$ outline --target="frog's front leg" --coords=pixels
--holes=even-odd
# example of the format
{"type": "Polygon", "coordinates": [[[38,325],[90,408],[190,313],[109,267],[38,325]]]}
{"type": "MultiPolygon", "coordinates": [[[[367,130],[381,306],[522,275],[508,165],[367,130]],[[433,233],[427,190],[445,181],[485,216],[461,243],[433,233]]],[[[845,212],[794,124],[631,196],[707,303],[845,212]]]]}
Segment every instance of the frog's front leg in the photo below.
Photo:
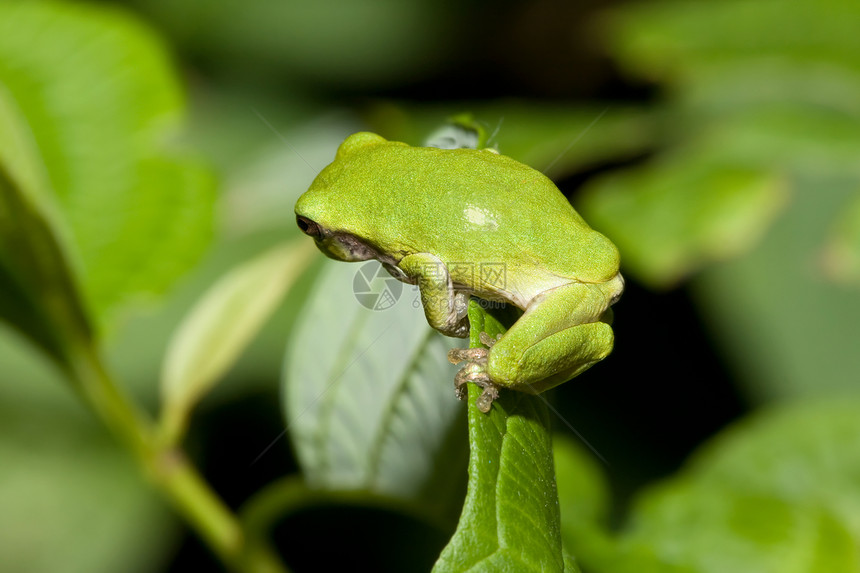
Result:
{"type": "Polygon", "coordinates": [[[426,318],[431,327],[446,335],[461,338],[468,336],[469,324],[467,313],[469,295],[466,291],[455,290],[446,264],[441,259],[429,253],[416,253],[402,258],[398,266],[406,275],[418,285],[426,318]]]}
{"type": "Polygon", "coordinates": [[[487,359],[487,373],[492,383],[520,391],[537,394],[573,378],[607,356],[612,350],[614,338],[610,325],[605,321],[612,293],[600,285],[573,283],[546,292],[531,304],[523,315],[490,350],[487,359]]]}

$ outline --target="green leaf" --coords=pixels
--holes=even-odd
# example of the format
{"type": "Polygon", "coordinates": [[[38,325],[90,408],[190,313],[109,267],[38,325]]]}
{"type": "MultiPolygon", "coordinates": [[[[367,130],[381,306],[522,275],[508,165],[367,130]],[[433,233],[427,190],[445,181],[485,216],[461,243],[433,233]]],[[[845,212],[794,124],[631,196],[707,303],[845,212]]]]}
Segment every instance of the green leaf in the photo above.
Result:
{"type": "Polygon", "coordinates": [[[616,28],[615,49],[621,62],[629,69],[653,78],[674,74],[685,75],[710,64],[719,64],[731,59],[743,59],[765,61],[788,57],[798,61],[833,62],[847,69],[860,71],[860,43],[854,31],[860,18],[859,5],[849,0],[754,0],[726,0],[718,2],[687,2],[674,0],[628,5],[617,13],[613,23],[616,28]]]}
{"type": "MultiPolygon", "coordinates": [[[[748,168],[785,182],[790,200],[759,242],[749,243],[743,257],[707,269],[694,284],[699,303],[725,353],[731,358],[749,396],[760,399],[807,396],[855,390],[860,357],[856,350],[860,309],[856,293],[826,280],[852,271],[851,201],[860,185],[860,164],[856,161],[860,135],[860,45],[854,32],[860,22],[859,4],[845,0],[739,1],[721,2],[654,2],[633,4],[610,14],[608,21],[615,29],[612,47],[619,61],[634,73],[664,82],[663,114],[666,151],[654,160],[659,163],[683,154],[697,155],[712,163],[748,168]]],[[[652,249],[663,245],[642,234],[624,264],[657,261],[639,273],[655,285],[672,267],[656,265],[667,256],[652,249]]],[[[660,234],[656,226],[612,220],[608,206],[605,215],[606,232],[615,240],[630,243],[631,230],[660,234]]],[[[664,213],[671,229],[691,214],[669,211],[664,213]]],[[[643,218],[654,220],[651,210],[643,210],[643,218]]]]}
{"type": "Polygon", "coordinates": [[[610,498],[608,486],[602,469],[591,454],[568,437],[561,435],[555,435],[553,441],[554,457],[561,518],[561,530],[565,548],[577,555],[585,563],[611,550],[609,536],[609,516],[610,498]]]}
{"type": "Polygon", "coordinates": [[[214,195],[212,176],[197,163],[167,149],[166,142],[177,134],[183,104],[176,76],[163,46],[147,29],[120,12],[103,6],[48,2],[0,3],[0,81],[28,126],[62,216],[66,243],[78,274],[88,309],[101,320],[121,303],[162,292],[199,257],[210,236],[214,195]]]}
{"type": "Polygon", "coordinates": [[[568,553],[569,552],[564,551],[563,558],[564,556],[564,572],[567,573],[582,573],[582,572],[575,558],[568,553]]]}
{"type": "MultiPolygon", "coordinates": [[[[0,551],[3,571],[10,573],[44,573],[55,571],[74,573],[109,573],[120,571],[143,573],[162,571],[175,549],[175,541],[180,529],[168,508],[142,476],[129,455],[93,423],[92,416],[77,409],[71,412],[53,408],[46,409],[22,408],[22,404],[13,400],[0,407],[0,480],[0,551]]],[[[17,399],[23,380],[2,378],[0,382],[0,393],[17,399]]],[[[69,393],[59,385],[47,385],[46,392],[54,392],[60,399],[68,398],[69,393]]]]}
{"type": "Polygon", "coordinates": [[[634,4],[608,14],[617,61],[638,74],[661,80],[670,86],[663,105],[666,143],[688,149],[704,138],[712,140],[707,151],[715,157],[732,157],[735,163],[784,172],[830,174],[847,172],[860,179],[855,159],[860,122],[860,45],[853,31],[860,22],[860,10],[856,4],[846,0],[793,0],[787,3],[776,0],[729,0],[722,2],[691,2],[663,1],[634,4]]]}
{"type": "MultiPolygon", "coordinates": [[[[848,113],[823,107],[773,101],[741,112],[737,107],[727,114],[716,113],[714,118],[704,123],[696,134],[691,134],[684,143],[686,150],[695,149],[711,161],[760,169],[784,175],[803,175],[821,177],[843,176],[860,180],[860,168],[854,160],[857,148],[860,144],[860,113],[848,113]]],[[[726,105],[732,106],[728,93],[726,105]]]]}
{"type": "MultiPolygon", "coordinates": [[[[764,573],[791,571],[814,573],[825,571],[836,573],[855,573],[860,565],[855,554],[856,543],[843,523],[830,512],[822,508],[797,506],[770,495],[753,495],[717,487],[698,487],[677,482],[668,490],[655,490],[638,508],[634,531],[615,549],[621,553],[646,547],[655,554],[656,571],[692,571],[706,573],[749,570],[764,573]]],[[[622,560],[602,570],[621,573],[641,571],[638,554],[637,558],[622,560]]]]}
{"type": "Polygon", "coordinates": [[[90,341],[91,331],[52,214],[50,198],[45,196],[44,182],[25,125],[0,84],[0,318],[14,326],[62,366],[67,366],[68,346],[75,344],[85,344],[90,341]]]}
{"type": "MultiPolygon", "coordinates": [[[[681,475],[644,494],[636,504],[629,526],[616,547],[620,555],[648,547],[661,563],[703,573],[731,571],[782,572],[855,572],[860,570],[860,556],[856,550],[860,535],[860,404],[856,398],[836,402],[804,403],[763,412],[737,424],[699,451],[681,475]]],[[[626,566],[601,569],[614,572],[641,571],[631,559],[626,566]]]]}
{"type": "Polygon", "coordinates": [[[855,289],[828,281],[821,250],[832,231],[833,222],[842,216],[856,193],[857,181],[841,177],[806,177],[794,179],[792,202],[758,247],[743,257],[705,270],[692,284],[694,295],[723,352],[730,358],[747,395],[754,400],[807,398],[837,393],[856,392],[860,358],[856,342],[860,336],[860,300],[855,289]]]}
{"type": "Polygon", "coordinates": [[[624,263],[640,279],[653,286],[666,286],[711,263],[741,255],[752,249],[776,217],[781,198],[773,190],[783,186],[794,196],[794,177],[819,178],[812,186],[826,196],[835,176],[860,181],[856,152],[860,139],[860,45],[853,31],[860,22],[860,8],[846,0],[791,0],[729,0],[722,2],[661,1],[632,4],[609,11],[604,20],[615,59],[633,74],[661,83],[662,93],[655,130],[663,139],[652,162],[596,183],[587,205],[600,220],[596,225],[620,243],[624,263]],[[734,200],[723,190],[718,193],[728,204],[708,205],[720,186],[734,186],[734,200]],[[753,179],[733,181],[731,171],[748,171],[753,179]],[[706,203],[684,202],[681,194],[694,198],[703,193],[706,203]],[[705,207],[715,209],[714,217],[701,217],[705,207]],[[651,189],[649,201],[642,188],[651,189]],[[630,198],[621,190],[630,186],[630,198]]]}
{"type": "Polygon", "coordinates": [[[730,427],[700,451],[691,462],[689,470],[698,480],[760,495],[767,494],[784,499],[794,504],[811,504],[825,507],[847,524],[855,539],[860,541],[860,399],[847,397],[822,401],[808,401],[770,409],[730,427]]]}
{"type": "Polygon", "coordinates": [[[764,171],[729,165],[712,164],[706,158],[683,156],[669,162],[652,164],[603,177],[590,184],[578,206],[585,217],[596,228],[610,236],[619,247],[624,267],[642,281],[655,287],[666,287],[713,261],[724,260],[749,249],[760,237],[784,204],[784,185],[780,179],[764,171]]]}
{"type": "Polygon", "coordinates": [[[848,202],[847,206],[837,220],[835,227],[831,232],[831,238],[826,246],[822,256],[823,270],[834,280],[843,283],[860,284],[860,193],[848,202]]]}
{"type": "Polygon", "coordinates": [[[301,468],[310,487],[338,490],[361,490],[413,502],[438,515],[446,516],[459,506],[463,474],[458,469],[465,454],[462,404],[456,400],[453,387],[454,370],[445,357],[451,341],[430,330],[422,313],[417,291],[389,276],[376,261],[353,265],[330,262],[318,278],[316,290],[299,317],[288,346],[283,377],[285,419],[301,468]]]}
{"type": "Polygon", "coordinates": [[[307,265],[311,255],[315,250],[311,242],[302,239],[274,248],[227,273],[200,300],[177,330],[168,349],[161,380],[163,408],[162,430],[168,442],[176,442],[182,435],[193,407],[215,384],[231,366],[279,304],[286,293],[307,265]]]}
{"type": "Polygon", "coordinates": [[[562,510],[562,527],[573,530],[599,525],[604,527],[608,525],[609,499],[608,485],[602,470],[592,455],[566,436],[556,435],[554,439],[554,455],[559,497],[562,510]]]}
{"type": "Polygon", "coordinates": [[[289,76],[291,86],[310,79],[316,84],[348,86],[366,90],[373,86],[387,87],[406,76],[425,73],[424,66],[442,56],[446,51],[439,41],[440,34],[452,31],[441,5],[429,1],[405,2],[394,0],[377,0],[373,2],[342,2],[338,0],[322,0],[314,3],[272,2],[265,0],[227,0],[215,3],[202,0],[171,1],[167,0],[137,0],[135,4],[161,22],[173,33],[186,52],[203,57],[215,69],[226,68],[232,72],[222,75],[248,74],[259,79],[289,76]],[[247,65],[249,59],[256,62],[252,70],[247,65]]]}
{"type": "Polygon", "coordinates": [[[365,117],[372,128],[390,139],[421,146],[427,136],[452,117],[467,111],[486,132],[488,139],[485,146],[498,147],[500,152],[556,178],[606,162],[621,161],[644,153],[656,141],[655,118],[652,114],[629,106],[557,105],[516,101],[503,102],[433,105],[385,104],[370,108],[365,117]]]}
{"type": "MultiPolygon", "coordinates": [[[[563,571],[565,567],[561,539],[559,509],[553,465],[552,446],[549,431],[549,415],[543,397],[505,390],[487,415],[474,405],[482,390],[469,383],[469,437],[470,443],[469,482],[466,500],[457,530],[434,568],[435,572],[478,570],[485,571],[563,571]]],[[[494,336],[505,329],[493,318],[486,319],[478,303],[471,301],[469,311],[471,326],[472,347],[477,347],[480,331],[494,336]]]]}

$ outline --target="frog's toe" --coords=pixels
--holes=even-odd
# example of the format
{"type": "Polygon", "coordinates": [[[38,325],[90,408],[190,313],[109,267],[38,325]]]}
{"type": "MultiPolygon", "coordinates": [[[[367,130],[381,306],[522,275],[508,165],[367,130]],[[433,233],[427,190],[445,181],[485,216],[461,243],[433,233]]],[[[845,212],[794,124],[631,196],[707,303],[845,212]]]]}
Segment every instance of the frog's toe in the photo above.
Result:
{"type": "Polygon", "coordinates": [[[489,412],[492,407],[493,402],[499,397],[499,391],[498,387],[490,383],[488,383],[484,388],[482,394],[476,399],[476,405],[479,410],[485,414],[489,412]]]}
{"type": "Polygon", "coordinates": [[[485,332],[481,332],[479,335],[480,342],[489,348],[491,348],[502,336],[501,332],[494,338],[485,332]]]}
{"type": "Polygon", "coordinates": [[[484,388],[489,382],[489,376],[485,370],[478,365],[473,364],[469,364],[459,370],[455,377],[455,387],[459,388],[463,386],[467,383],[474,383],[484,388]]]}
{"type": "MultiPolygon", "coordinates": [[[[473,383],[484,389],[476,404],[480,411],[487,413],[490,409],[494,400],[498,397],[498,387],[492,383],[486,369],[488,358],[489,348],[470,348],[466,349],[453,349],[448,351],[448,360],[455,365],[466,360],[466,365],[459,370],[455,377],[455,393],[458,399],[465,400],[468,394],[467,389],[467,383],[473,383]]],[[[484,333],[480,333],[481,342],[490,348],[497,340],[484,333]]]]}
{"type": "Polygon", "coordinates": [[[464,361],[468,361],[472,363],[476,363],[484,365],[487,361],[488,349],[484,348],[467,348],[465,349],[453,349],[449,350],[447,356],[449,361],[453,364],[457,364],[464,361]]]}
{"type": "Polygon", "coordinates": [[[455,392],[459,400],[465,400],[467,393],[466,383],[473,383],[483,387],[490,383],[489,376],[485,370],[481,365],[473,363],[469,363],[458,371],[455,377],[455,392]]]}

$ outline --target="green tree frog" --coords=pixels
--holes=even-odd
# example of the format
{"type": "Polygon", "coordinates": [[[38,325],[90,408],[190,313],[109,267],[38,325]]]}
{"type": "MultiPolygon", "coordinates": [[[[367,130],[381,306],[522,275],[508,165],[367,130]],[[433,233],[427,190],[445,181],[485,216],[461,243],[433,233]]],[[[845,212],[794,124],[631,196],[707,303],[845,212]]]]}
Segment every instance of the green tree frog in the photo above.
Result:
{"type": "Polygon", "coordinates": [[[498,341],[483,335],[482,342],[491,348],[453,350],[448,354],[452,362],[468,361],[454,381],[461,399],[468,381],[484,388],[477,406],[486,413],[502,388],[537,394],[573,378],[609,354],[613,346],[610,306],[617,301],[623,289],[618,250],[606,237],[591,229],[547,176],[492,149],[443,149],[414,147],[363,131],[347,138],[338,149],[335,160],[322,171],[294,207],[299,228],[314,239],[319,249],[330,258],[345,261],[379,260],[393,277],[418,286],[427,322],[447,336],[466,337],[469,331],[467,308],[469,296],[512,304],[524,312],[498,341]]]}

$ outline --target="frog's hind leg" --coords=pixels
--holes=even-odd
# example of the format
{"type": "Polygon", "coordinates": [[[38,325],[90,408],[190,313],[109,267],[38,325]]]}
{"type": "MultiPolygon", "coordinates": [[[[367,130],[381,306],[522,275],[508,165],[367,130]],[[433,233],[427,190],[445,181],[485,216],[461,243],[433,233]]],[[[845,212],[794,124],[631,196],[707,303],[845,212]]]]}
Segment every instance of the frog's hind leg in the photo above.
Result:
{"type": "Polygon", "coordinates": [[[499,386],[537,394],[573,378],[604,358],[611,352],[614,336],[610,325],[604,321],[609,301],[591,289],[590,285],[577,283],[555,289],[539,302],[528,309],[523,315],[492,348],[487,358],[487,371],[492,381],[499,386]]]}

